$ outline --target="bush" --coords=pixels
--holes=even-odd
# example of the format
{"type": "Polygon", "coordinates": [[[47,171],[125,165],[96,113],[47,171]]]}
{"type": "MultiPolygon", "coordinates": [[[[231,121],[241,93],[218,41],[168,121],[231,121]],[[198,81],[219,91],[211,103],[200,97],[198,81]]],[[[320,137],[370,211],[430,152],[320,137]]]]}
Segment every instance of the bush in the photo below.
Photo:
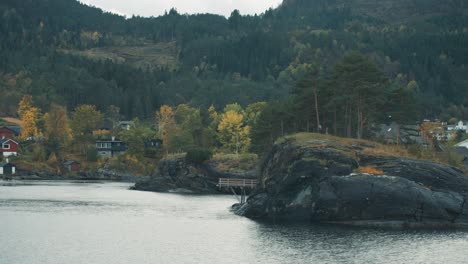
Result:
{"type": "Polygon", "coordinates": [[[197,164],[202,164],[203,162],[208,160],[212,158],[213,154],[213,153],[211,150],[203,148],[193,148],[188,151],[186,156],[186,160],[188,163],[197,164]]]}
{"type": "Polygon", "coordinates": [[[86,151],[86,160],[90,162],[96,162],[98,159],[98,155],[97,150],[93,147],[89,147],[86,151]]]}

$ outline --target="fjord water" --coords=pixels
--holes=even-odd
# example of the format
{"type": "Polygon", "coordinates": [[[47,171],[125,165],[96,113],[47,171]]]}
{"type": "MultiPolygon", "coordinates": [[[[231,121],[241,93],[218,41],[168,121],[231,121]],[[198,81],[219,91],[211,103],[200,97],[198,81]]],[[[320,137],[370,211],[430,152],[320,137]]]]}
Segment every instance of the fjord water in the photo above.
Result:
{"type": "Polygon", "coordinates": [[[0,181],[0,264],[7,264],[63,263],[72,264],[91,263],[95,264],[160,263],[369,263],[468,263],[468,232],[459,230],[445,231],[406,231],[362,229],[315,225],[289,225],[257,222],[234,215],[227,210],[236,200],[230,196],[200,196],[150,193],[127,190],[132,185],[125,183],[24,182],[5,183],[0,181]]]}

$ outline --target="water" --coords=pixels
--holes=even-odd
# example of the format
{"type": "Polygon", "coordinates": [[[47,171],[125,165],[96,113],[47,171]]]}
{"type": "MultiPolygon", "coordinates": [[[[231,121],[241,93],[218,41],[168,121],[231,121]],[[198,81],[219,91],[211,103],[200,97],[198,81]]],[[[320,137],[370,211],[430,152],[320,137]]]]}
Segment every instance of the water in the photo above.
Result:
{"type": "Polygon", "coordinates": [[[231,214],[227,208],[236,201],[232,196],[195,196],[128,191],[130,184],[122,183],[23,182],[11,186],[7,183],[0,181],[0,264],[101,264],[156,263],[269,263],[446,263],[468,263],[468,231],[400,231],[356,229],[330,226],[310,225],[285,225],[260,223],[231,214]]]}

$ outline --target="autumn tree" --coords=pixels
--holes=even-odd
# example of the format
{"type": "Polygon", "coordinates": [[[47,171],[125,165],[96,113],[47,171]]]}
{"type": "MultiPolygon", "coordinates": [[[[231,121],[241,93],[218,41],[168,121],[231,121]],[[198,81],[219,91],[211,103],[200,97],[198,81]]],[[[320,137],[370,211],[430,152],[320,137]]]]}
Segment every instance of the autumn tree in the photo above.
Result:
{"type": "Polygon", "coordinates": [[[71,131],[66,108],[62,106],[56,104],[52,104],[48,113],[46,113],[44,117],[45,121],[45,135],[47,139],[48,144],[52,151],[58,154],[69,142],[71,138],[71,131]]]}
{"type": "Polygon", "coordinates": [[[156,120],[158,128],[158,133],[159,137],[163,140],[163,143],[167,151],[171,148],[171,135],[175,132],[176,128],[176,125],[173,108],[167,105],[162,105],[159,110],[156,114],[156,120]]]}
{"type": "Polygon", "coordinates": [[[230,110],[222,114],[221,120],[218,126],[218,138],[224,149],[231,152],[238,154],[240,152],[248,152],[249,150],[251,141],[250,136],[250,127],[245,125],[244,124],[244,117],[243,115],[232,110],[230,110]]]}
{"type": "Polygon", "coordinates": [[[134,126],[129,130],[122,130],[119,134],[119,138],[128,144],[128,153],[136,156],[140,156],[144,153],[145,147],[145,142],[151,138],[154,133],[151,129],[150,126],[142,122],[137,118],[133,120],[134,126]]]}
{"type": "Polygon", "coordinates": [[[87,145],[91,143],[93,139],[92,134],[93,132],[101,123],[103,119],[103,114],[95,108],[97,107],[93,105],[81,105],[76,107],[72,115],[71,126],[73,135],[75,140],[79,143],[81,152],[84,153],[87,145]]]}
{"type": "Polygon", "coordinates": [[[103,114],[95,108],[97,107],[93,105],[81,105],[76,107],[72,115],[71,127],[75,136],[92,135],[93,131],[100,125],[103,120],[103,114]]]}
{"type": "Polygon", "coordinates": [[[33,103],[32,96],[27,95],[22,98],[19,104],[18,113],[22,122],[21,129],[22,127],[21,135],[21,139],[25,140],[26,139],[40,135],[40,131],[38,125],[40,117],[40,112],[39,108],[35,107],[33,103]]]}
{"type": "Polygon", "coordinates": [[[179,104],[175,110],[176,129],[174,133],[171,137],[171,141],[174,149],[181,151],[185,151],[195,146],[203,146],[204,140],[205,130],[203,126],[202,121],[200,110],[192,107],[186,104],[179,104]]]}

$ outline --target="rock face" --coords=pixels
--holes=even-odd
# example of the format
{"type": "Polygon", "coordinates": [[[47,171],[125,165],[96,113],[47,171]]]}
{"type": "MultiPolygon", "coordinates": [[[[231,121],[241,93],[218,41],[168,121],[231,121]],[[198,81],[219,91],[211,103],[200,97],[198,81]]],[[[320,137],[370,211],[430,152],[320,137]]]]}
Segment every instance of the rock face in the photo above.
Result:
{"type": "Polygon", "coordinates": [[[206,163],[196,166],[187,163],[184,157],[172,159],[162,160],[159,162],[157,170],[149,180],[137,182],[133,189],[145,191],[166,192],[191,193],[196,194],[218,194],[222,191],[216,186],[218,182],[219,178],[257,178],[256,172],[248,171],[242,174],[238,173],[232,173],[220,171],[210,163],[206,163]]]}
{"type": "Polygon", "coordinates": [[[245,204],[232,206],[237,214],[253,218],[334,223],[370,226],[393,226],[436,227],[459,226],[468,227],[468,178],[455,168],[430,162],[403,158],[370,154],[373,149],[378,148],[378,144],[361,141],[330,139],[310,134],[300,134],[289,138],[275,146],[266,158],[262,166],[260,178],[261,184],[245,204]],[[379,176],[370,174],[352,173],[359,167],[370,167],[385,174],[379,176]]]}

